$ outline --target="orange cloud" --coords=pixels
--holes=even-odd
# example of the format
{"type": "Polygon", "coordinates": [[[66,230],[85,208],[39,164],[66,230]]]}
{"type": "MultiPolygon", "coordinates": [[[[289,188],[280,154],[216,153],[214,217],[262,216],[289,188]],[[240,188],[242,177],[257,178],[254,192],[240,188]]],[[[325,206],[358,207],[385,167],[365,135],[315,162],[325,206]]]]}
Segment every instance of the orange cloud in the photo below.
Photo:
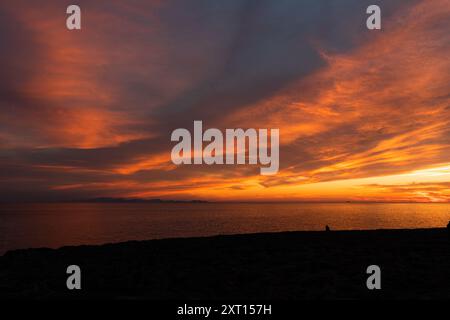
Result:
{"type": "MultiPolygon", "coordinates": [[[[169,37],[158,11],[165,6],[163,1],[120,4],[123,15],[93,7],[89,13],[97,18],[88,21],[82,35],[61,28],[60,8],[44,5],[38,9],[22,10],[26,6],[0,6],[21,22],[36,47],[36,64],[30,65],[23,82],[8,98],[17,102],[0,115],[0,141],[5,149],[51,150],[40,157],[32,154],[29,166],[43,174],[32,178],[45,180],[51,190],[60,192],[83,191],[114,196],[145,197],[196,198],[221,200],[414,201],[449,201],[448,175],[444,169],[450,158],[450,58],[450,3],[445,0],[425,0],[413,5],[407,4],[399,14],[383,21],[383,31],[367,32],[365,38],[355,41],[353,48],[337,52],[324,49],[319,38],[312,41],[324,65],[309,74],[301,76],[264,99],[244,99],[217,121],[217,128],[280,128],[280,171],[276,176],[264,177],[251,168],[240,166],[209,167],[205,166],[174,166],[170,161],[169,129],[161,119],[182,118],[192,110],[212,113],[209,103],[229,93],[219,85],[223,73],[227,72],[227,56],[220,53],[238,47],[224,35],[226,44],[211,44],[200,37],[199,43],[207,54],[202,54],[189,39],[169,37]],[[67,159],[47,159],[54,150],[49,148],[73,149],[67,159]],[[104,152],[96,165],[71,156],[96,160],[96,151],[104,152]],[[110,148],[116,156],[124,152],[123,156],[108,162],[110,148]],[[57,173],[71,175],[70,179],[56,178],[57,173]],[[144,139],[160,139],[149,147],[144,139]],[[140,141],[128,149],[120,147],[140,141]]],[[[25,69],[30,61],[20,61],[25,69]]]]}
{"type": "MultiPolygon", "coordinates": [[[[369,176],[408,171],[448,160],[450,155],[449,150],[450,99],[448,95],[450,79],[450,61],[447,56],[450,49],[448,27],[450,16],[450,4],[446,1],[424,1],[409,9],[403,19],[386,22],[384,31],[375,36],[369,36],[359,48],[345,54],[321,53],[328,65],[312,75],[301,79],[272,98],[248,107],[230,116],[229,121],[257,127],[280,127],[281,143],[299,151],[311,155],[316,164],[314,169],[303,169],[302,163],[290,163],[284,172],[308,177],[312,180],[328,180],[369,176]]],[[[284,155],[284,160],[292,155],[284,155]]]]}

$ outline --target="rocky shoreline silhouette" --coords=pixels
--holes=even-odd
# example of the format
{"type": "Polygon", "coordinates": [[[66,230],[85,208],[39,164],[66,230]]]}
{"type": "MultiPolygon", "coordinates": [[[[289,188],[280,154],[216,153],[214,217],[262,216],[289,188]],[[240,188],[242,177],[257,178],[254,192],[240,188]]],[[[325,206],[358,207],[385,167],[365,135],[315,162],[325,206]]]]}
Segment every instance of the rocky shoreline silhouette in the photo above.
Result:
{"type": "Polygon", "coordinates": [[[46,299],[50,298],[79,299],[115,298],[138,299],[348,299],[441,299],[450,297],[450,244],[447,228],[434,229],[352,231],[267,233],[195,238],[185,238],[127,242],[97,246],[64,247],[59,249],[30,249],[10,251],[0,258],[0,298],[27,298],[46,299]],[[69,291],[66,286],[66,267],[73,264],[80,266],[82,277],[82,289],[69,291]],[[374,264],[381,267],[382,290],[368,290],[366,286],[366,267],[374,264]]]}

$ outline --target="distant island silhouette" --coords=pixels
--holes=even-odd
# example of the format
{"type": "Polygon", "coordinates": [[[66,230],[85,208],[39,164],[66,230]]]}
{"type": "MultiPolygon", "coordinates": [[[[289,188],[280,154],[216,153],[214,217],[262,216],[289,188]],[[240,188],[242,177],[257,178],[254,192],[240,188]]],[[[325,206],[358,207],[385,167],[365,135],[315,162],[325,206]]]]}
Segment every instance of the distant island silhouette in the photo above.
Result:
{"type": "Polygon", "coordinates": [[[173,200],[155,199],[133,198],[124,198],[104,197],[99,197],[95,198],[86,199],[78,200],[74,201],[77,202],[100,203],[208,203],[208,201],[200,200],[173,200]]]}

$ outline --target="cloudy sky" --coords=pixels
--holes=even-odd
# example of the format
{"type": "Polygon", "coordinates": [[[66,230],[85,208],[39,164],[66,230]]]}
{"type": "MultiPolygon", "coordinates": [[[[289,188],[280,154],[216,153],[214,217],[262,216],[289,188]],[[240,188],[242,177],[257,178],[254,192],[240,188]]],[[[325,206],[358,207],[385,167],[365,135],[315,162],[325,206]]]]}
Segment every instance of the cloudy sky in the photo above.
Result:
{"type": "Polygon", "coordinates": [[[82,11],[82,31],[68,31],[65,26],[67,1],[54,0],[28,1],[0,2],[0,201],[52,201],[102,197],[130,197],[248,201],[419,201],[448,202],[450,198],[450,0],[395,0],[383,1],[349,0],[191,0],[76,1],[82,11]],[[280,128],[280,171],[274,176],[260,176],[259,166],[237,165],[173,165],[169,157],[173,144],[169,136],[175,128],[193,129],[193,120],[202,120],[205,128],[280,128]],[[382,31],[368,31],[365,25],[367,6],[375,3],[382,8],[382,31]]]}

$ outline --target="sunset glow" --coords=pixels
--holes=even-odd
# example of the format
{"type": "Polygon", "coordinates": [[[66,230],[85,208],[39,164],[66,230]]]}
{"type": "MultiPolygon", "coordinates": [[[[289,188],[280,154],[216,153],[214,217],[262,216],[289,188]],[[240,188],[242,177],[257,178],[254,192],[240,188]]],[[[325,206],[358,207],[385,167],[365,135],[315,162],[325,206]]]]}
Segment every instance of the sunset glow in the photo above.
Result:
{"type": "MultiPolygon", "coordinates": [[[[215,7],[190,8],[185,4],[162,1],[132,2],[134,4],[79,1],[90,12],[82,32],[69,32],[60,26],[65,5],[50,5],[51,1],[33,3],[18,1],[14,8],[0,3],[1,54],[0,149],[2,201],[45,201],[83,199],[98,197],[127,197],[232,201],[301,201],[450,202],[450,2],[446,0],[394,1],[381,32],[368,33],[361,21],[357,28],[344,17],[339,21],[310,22],[303,13],[301,28],[288,10],[275,13],[263,6],[254,12],[236,3],[224,4],[219,13],[215,7]],[[177,128],[191,128],[194,120],[202,120],[205,128],[280,128],[280,169],[275,176],[261,176],[257,167],[243,165],[221,166],[196,165],[177,166],[172,163],[170,133],[177,128]],[[255,26],[262,26],[268,37],[255,34],[255,26]],[[274,21],[280,22],[280,14],[286,22],[273,29],[274,21]],[[7,36],[10,29],[15,29],[16,37],[7,36]],[[336,46],[335,37],[343,40],[336,46]]],[[[319,10],[317,16],[327,16],[319,10]]]]}

